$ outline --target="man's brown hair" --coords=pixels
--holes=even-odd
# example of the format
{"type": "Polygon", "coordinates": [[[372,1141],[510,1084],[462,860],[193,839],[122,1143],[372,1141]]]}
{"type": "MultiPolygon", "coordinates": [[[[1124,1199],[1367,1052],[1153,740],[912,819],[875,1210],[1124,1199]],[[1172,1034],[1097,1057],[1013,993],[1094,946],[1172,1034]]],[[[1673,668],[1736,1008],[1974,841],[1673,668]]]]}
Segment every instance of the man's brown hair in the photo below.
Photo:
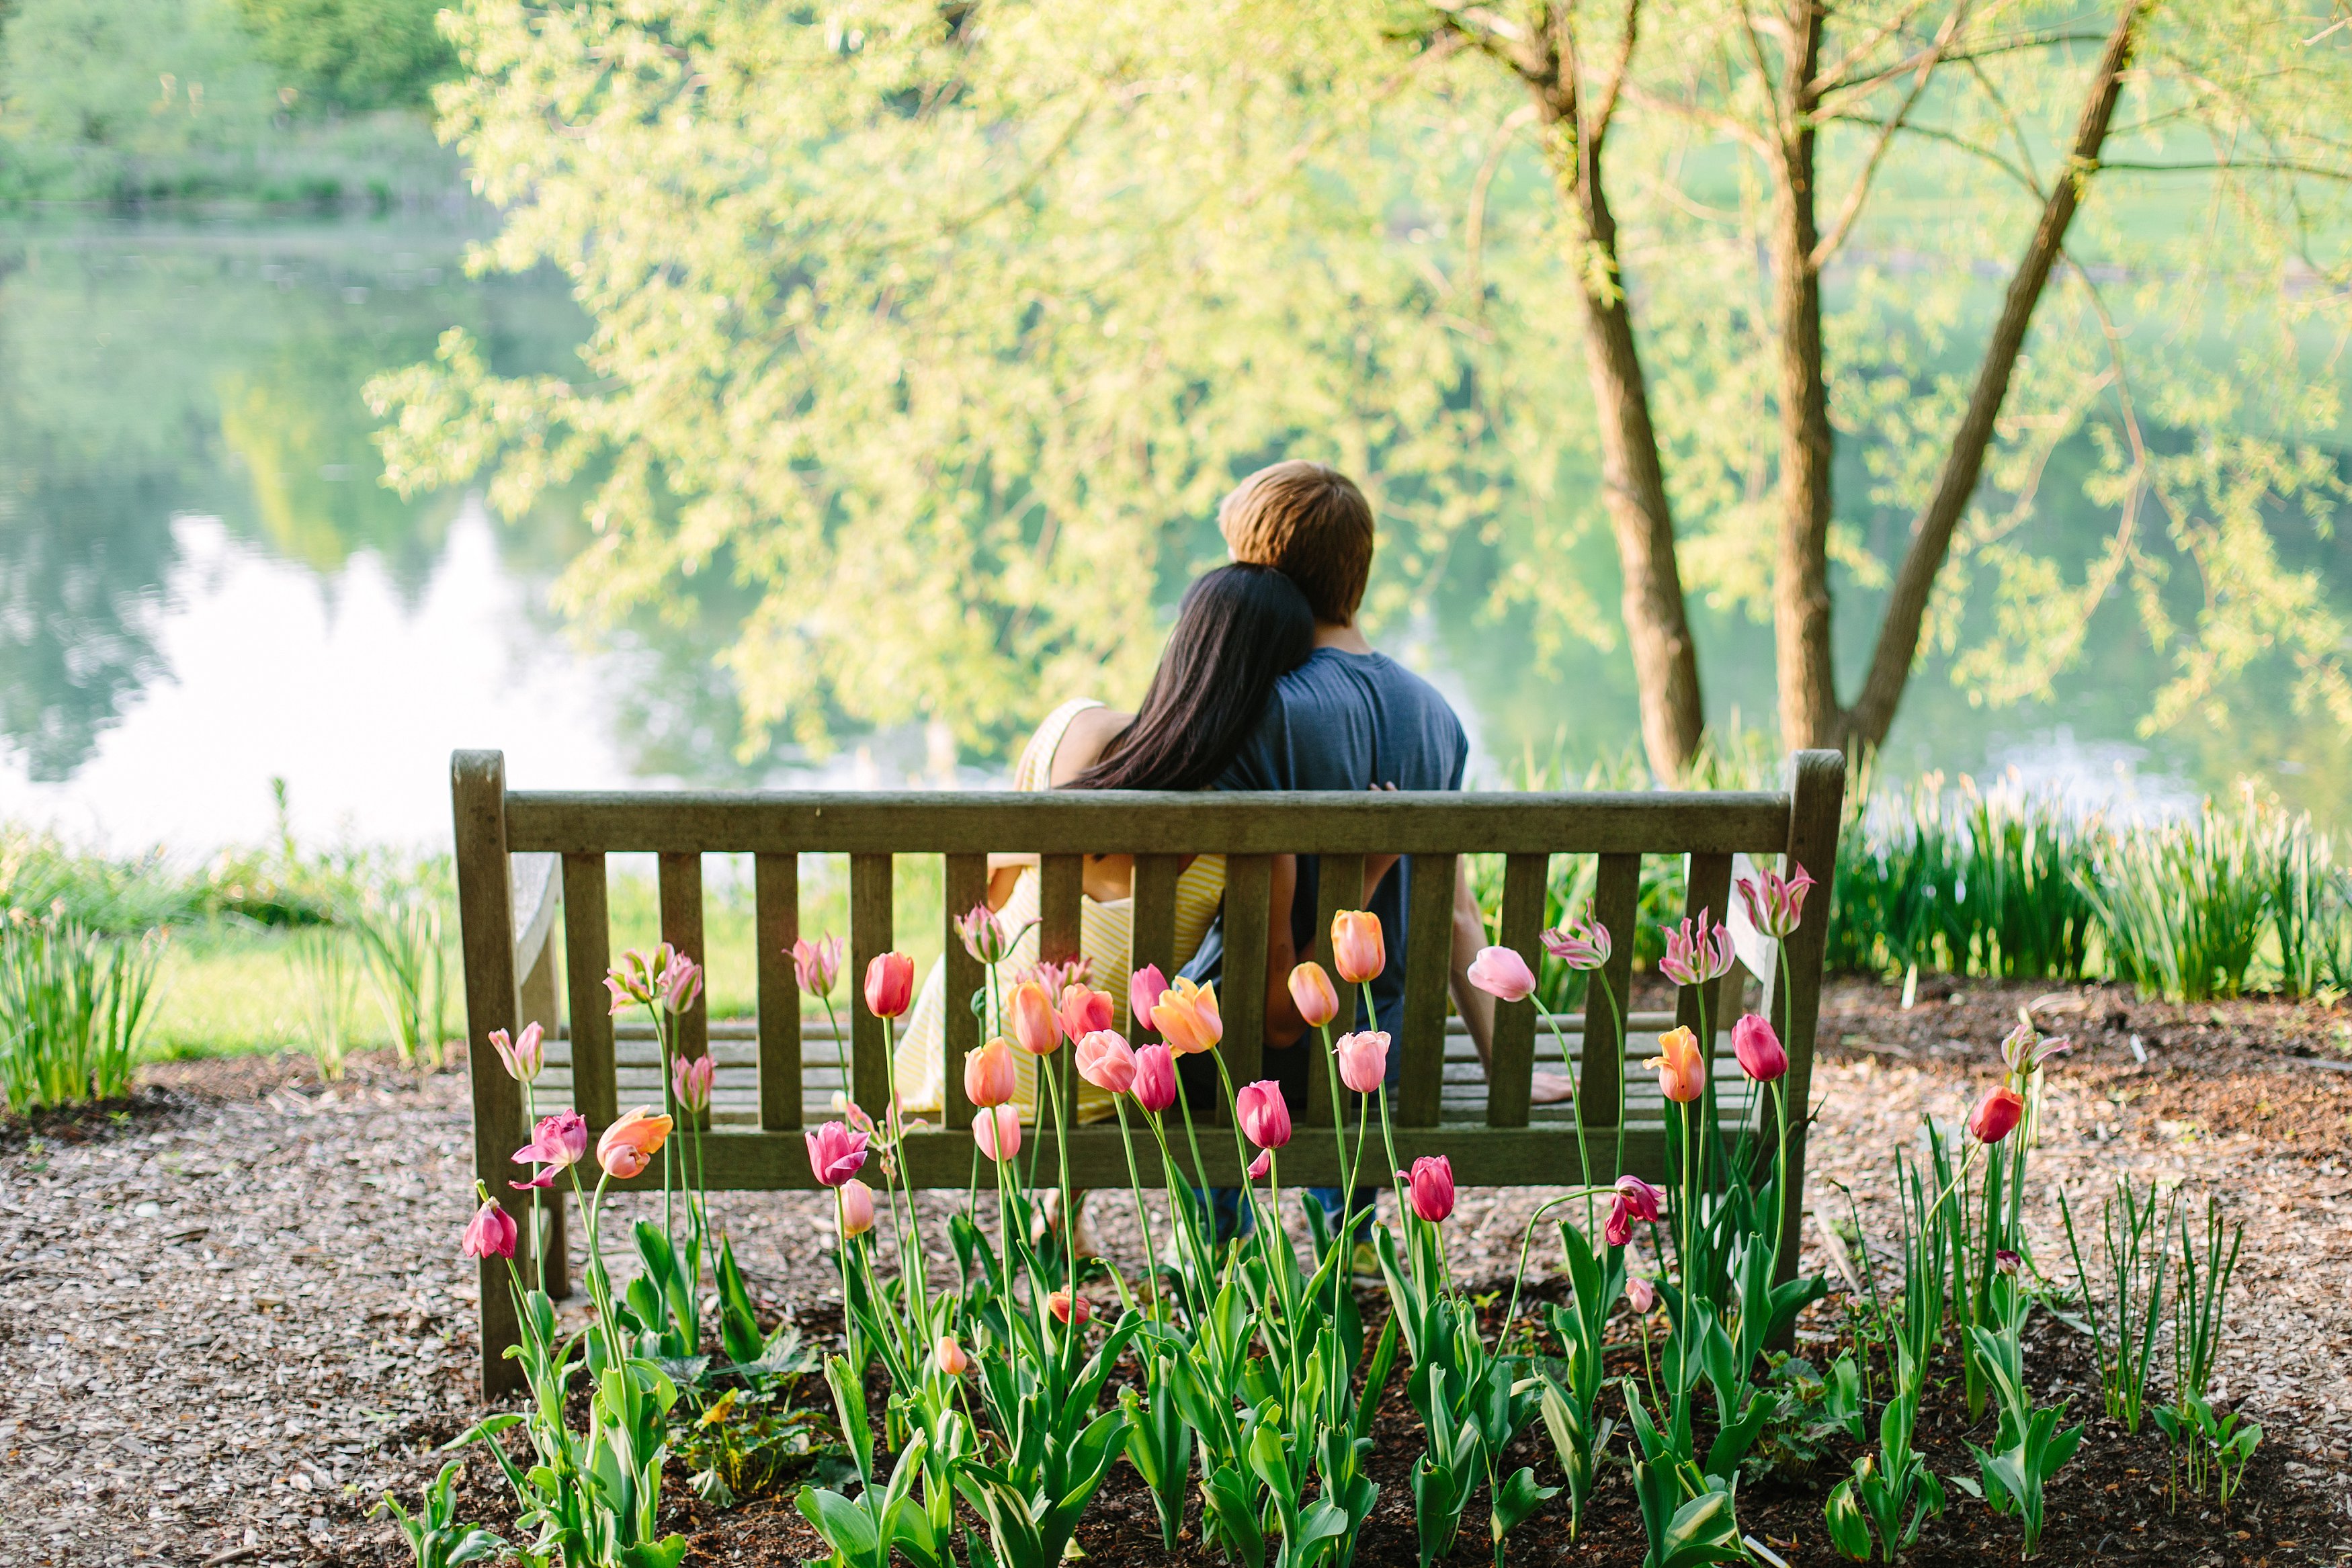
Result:
{"type": "Polygon", "coordinates": [[[1303,592],[1319,622],[1336,625],[1351,624],[1366,589],[1374,549],[1374,516],[1362,492],[1351,479],[1327,465],[1290,459],[1247,476],[1219,505],[1218,524],[1234,560],[1273,567],[1290,578],[1303,592]]]}

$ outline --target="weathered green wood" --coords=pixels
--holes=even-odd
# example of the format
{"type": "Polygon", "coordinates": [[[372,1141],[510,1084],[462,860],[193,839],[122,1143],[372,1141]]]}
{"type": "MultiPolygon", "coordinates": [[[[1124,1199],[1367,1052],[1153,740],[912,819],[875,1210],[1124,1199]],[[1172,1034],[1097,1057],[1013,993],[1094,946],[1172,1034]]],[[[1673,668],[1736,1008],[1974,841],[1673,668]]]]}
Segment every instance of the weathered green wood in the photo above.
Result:
{"type": "Polygon", "coordinates": [[[1609,959],[1589,977],[1583,1040],[1588,1043],[1579,1064],[1579,1101],[1588,1129],[1619,1125],[1625,1090],[1624,1071],[1626,1020],[1630,1019],[1630,977],[1636,930],[1642,857],[1629,853],[1599,856],[1591,918],[1608,931],[1612,946],[1609,959]],[[1592,1041],[1613,1041],[1615,1049],[1592,1049],[1592,1041]]]}
{"type": "Polygon", "coordinates": [[[1785,866],[1790,875],[1801,866],[1817,880],[1807,898],[1801,925],[1785,942],[1785,957],[1791,979],[1779,1022],[1790,1066],[1782,1086],[1790,1124],[1788,1134],[1789,1185],[1783,1196],[1780,1278],[1793,1279],[1801,1241],[1803,1185],[1822,966],[1845,784],[1845,758],[1836,750],[1806,750],[1788,759],[1785,776],[1792,803],[1785,866]]]}
{"type": "Polygon", "coordinates": [[[1526,794],[1496,792],[1298,792],[1275,800],[1248,793],[1124,791],[972,792],[811,792],[730,793],[519,792],[509,797],[509,839],[512,851],[700,852],[986,852],[1013,845],[1045,852],[1405,854],[1476,852],[1780,852],[1785,846],[1789,809],[1785,795],[1771,792],[1526,794]]]}
{"type": "MultiPolygon", "coordinates": [[[[1525,1127],[1528,1122],[1537,1017],[1533,998],[1514,1002],[1497,999],[1488,1072],[1486,1122],[1493,1128],[1525,1127]]],[[[1507,858],[1499,945],[1518,952],[1534,968],[1543,956],[1536,942],[1544,914],[1548,857],[1540,854],[1514,854],[1507,858]]]]}
{"type": "MultiPolygon", "coordinates": [[[[475,1172],[535,1247],[528,1200],[509,1186],[511,1152],[526,1140],[520,1085],[507,1074],[488,1036],[517,1029],[520,1005],[514,965],[512,890],[505,831],[503,757],[498,752],[461,751],[453,755],[451,778],[461,950],[464,958],[475,1172]]],[[[505,1348],[519,1342],[520,1330],[503,1260],[484,1259],[477,1269],[481,1312],[480,1375],[485,1396],[512,1391],[523,1385],[520,1364],[504,1357],[505,1348]]]]}
{"type": "MultiPolygon", "coordinates": [[[[657,862],[657,887],[662,939],[698,965],[706,964],[701,855],[694,852],[662,852],[657,862]]],[[[707,975],[692,1006],[676,1019],[675,1056],[689,1061],[708,1055],[708,1007],[709,989],[707,975]]],[[[683,1108],[666,1099],[666,1108],[684,1124],[683,1108]]],[[[707,1113],[696,1120],[707,1127],[707,1113]]]]}
{"type": "Polygon", "coordinates": [[[887,1105],[888,1053],[894,1041],[890,1026],[866,1008],[863,992],[864,976],[875,957],[894,948],[892,856],[880,853],[860,853],[850,856],[851,995],[848,1010],[851,1017],[850,1097],[872,1114],[887,1105]]]}
{"type": "MultiPolygon", "coordinates": [[[[1135,857],[1132,910],[1133,944],[1130,971],[1139,971],[1147,966],[1157,966],[1164,976],[1172,977],[1178,966],[1175,952],[1175,904],[1177,883],[1184,864],[1182,856],[1148,853],[1135,857]]],[[[1130,1018],[1132,1042],[1139,1046],[1160,1038],[1158,1031],[1130,1018]]],[[[1114,997],[1117,1006],[1129,1006],[1128,997],[1114,997]]]]}
{"type": "Polygon", "coordinates": [[[605,856],[602,853],[569,853],[563,859],[565,942],[574,1107],[588,1123],[592,1136],[600,1134],[618,1114],[614,1074],[614,1037],[609,996],[603,984],[610,966],[605,856]]]}
{"type": "MultiPolygon", "coordinates": [[[[1694,931],[1699,928],[1698,917],[1704,914],[1710,924],[1722,924],[1725,918],[1729,884],[1730,860],[1727,854],[1694,854],[1689,857],[1686,877],[1685,917],[1692,920],[1694,931]]],[[[1725,988],[1720,978],[1706,985],[1681,988],[1677,994],[1676,1025],[1690,1028],[1699,1036],[1701,1049],[1712,1066],[1716,1031],[1728,1022],[1722,1018],[1720,1001],[1725,988]]]]}
{"type": "Polygon", "coordinates": [[[1222,1051],[1236,1087],[1265,1077],[1263,1055],[1271,887],[1271,857],[1264,854],[1230,856],[1228,860],[1224,908],[1225,952],[1223,986],[1218,996],[1224,1030],[1222,1051]]]}
{"type": "Polygon", "coordinates": [[[985,982],[983,967],[966,948],[953,922],[985,902],[989,877],[985,855],[956,854],[944,857],[943,936],[945,972],[944,1046],[944,1121],[950,1128],[970,1127],[974,1112],[963,1085],[964,1058],[980,1045],[980,1020],[968,1003],[985,982]]]}
{"type": "Polygon", "coordinates": [[[794,854],[763,853],[754,857],[754,921],[758,999],[758,1079],[761,1126],[768,1131],[789,1131],[802,1126],[802,998],[792,948],[799,937],[798,860],[794,854]]]}
{"type": "MultiPolygon", "coordinates": [[[[1299,961],[1315,960],[1329,973],[1332,969],[1330,932],[1338,912],[1360,908],[1365,856],[1354,854],[1323,856],[1318,861],[1317,912],[1307,945],[1297,955],[1299,961]]],[[[1309,1064],[1307,1125],[1330,1126],[1334,1116],[1330,1075],[1319,1060],[1309,1064]]],[[[1334,985],[1344,990],[1339,1013],[1331,1025],[1334,1036],[1354,1029],[1360,1000],[1355,988],[1343,986],[1333,973],[1334,985]]],[[[1318,1032],[1309,1030],[1297,1044],[1320,1056],[1324,1049],[1318,1032]]],[[[1395,955],[1391,961],[1402,961],[1402,955],[1395,955]]]]}
{"type": "Polygon", "coordinates": [[[1442,1108],[1444,1040],[1451,967],[1453,915],[1459,861],[1453,853],[1415,856],[1410,879],[1405,992],[1402,1020],[1381,1019],[1402,1052],[1396,1118],[1400,1125],[1424,1126],[1437,1123],[1442,1108]]]}

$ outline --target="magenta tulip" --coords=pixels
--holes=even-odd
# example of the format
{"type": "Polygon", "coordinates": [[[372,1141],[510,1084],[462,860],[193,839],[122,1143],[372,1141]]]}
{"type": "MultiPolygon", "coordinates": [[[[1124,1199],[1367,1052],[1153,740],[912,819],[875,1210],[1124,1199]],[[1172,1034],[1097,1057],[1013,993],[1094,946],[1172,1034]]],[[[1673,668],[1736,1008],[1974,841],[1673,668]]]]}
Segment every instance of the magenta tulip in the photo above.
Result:
{"type": "Polygon", "coordinates": [[[1727,927],[1710,921],[1708,912],[1703,909],[1695,920],[1687,917],[1676,927],[1666,929],[1666,954],[1659,962],[1660,972],[1680,988],[1711,982],[1727,973],[1737,961],[1736,950],[1727,927]]]}
{"type": "Polygon", "coordinates": [[[1177,1100],[1178,1085],[1171,1051],[1164,1044],[1152,1044],[1137,1051],[1132,1092],[1139,1106],[1147,1112],[1157,1114],[1168,1109],[1177,1100]]]}
{"type": "Polygon", "coordinates": [[[1753,1013],[1741,1016],[1733,1028],[1734,1051],[1740,1066],[1748,1078],[1761,1083],[1778,1080],[1787,1072],[1790,1061],[1768,1020],[1753,1013]]]}
{"type": "Polygon", "coordinates": [[[1129,982],[1131,1028],[1139,1031],[1155,1028],[1153,1011],[1160,996],[1170,988],[1165,976],[1155,963],[1133,972],[1129,982]]]}
{"type": "Polygon", "coordinates": [[[1777,872],[1762,872],[1757,879],[1739,878],[1737,886],[1752,925],[1764,936],[1778,940],[1790,936],[1800,926],[1804,895],[1816,883],[1801,866],[1790,878],[1777,872]]]}
{"type": "Polygon", "coordinates": [[[1541,933],[1538,939],[1548,953],[1561,959],[1572,969],[1590,971],[1605,966],[1613,949],[1608,927],[1595,920],[1570,920],[1541,933]]]}
{"type": "Polygon", "coordinates": [[[1273,1081],[1260,1081],[1242,1086],[1236,1095],[1237,1114],[1244,1132],[1252,1144],[1262,1149],[1278,1148],[1287,1144],[1292,1134],[1291,1119],[1278,1084],[1273,1081]]]}
{"type": "Polygon", "coordinates": [[[1620,1176],[1614,1185],[1616,1196],[1604,1228],[1604,1239],[1611,1247],[1622,1247],[1629,1243],[1634,1223],[1654,1223],[1658,1219],[1665,1195],[1664,1189],[1630,1175],[1620,1176]]]}
{"type": "Polygon", "coordinates": [[[830,998],[835,984],[842,959],[844,945],[840,937],[828,936],[813,942],[804,937],[797,939],[791,949],[798,987],[803,993],[821,998],[830,998]]]}
{"type": "Polygon", "coordinates": [[[515,1255],[519,1239],[519,1228],[516,1221],[496,1201],[485,1201],[466,1228],[461,1241],[461,1249],[465,1255],[485,1260],[494,1257],[510,1259],[515,1255]]]}
{"type": "Polygon", "coordinates": [[[1454,1206],[1455,1195],[1454,1182],[1449,1161],[1444,1155],[1416,1157],[1409,1173],[1399,1173],[1406,1177],[1411,1204],[1415,1213],[1423,1220],[1434,1224],[1449,1217],[1454,1206]]]}
{"type": "Polygon", "coordinates": [[[822,1186],[837,1188],[849,1180],[866,1162],[869,1135],[839,1121],[829,1121],[803,1134],[814,1175],[822,1186]]]}
{"type": "Polygon", "coordinates": [[[518,1189],[549,1188],[557,1174],[583,1158],[588,1145],[588,1128],[583,1117],[572,1111],[565,1111],[541,1119],[535,1126],[531,1142],[510,1157],[516,1163],[542,1165],[530,1181],[509,1184],[518,1189]]]}

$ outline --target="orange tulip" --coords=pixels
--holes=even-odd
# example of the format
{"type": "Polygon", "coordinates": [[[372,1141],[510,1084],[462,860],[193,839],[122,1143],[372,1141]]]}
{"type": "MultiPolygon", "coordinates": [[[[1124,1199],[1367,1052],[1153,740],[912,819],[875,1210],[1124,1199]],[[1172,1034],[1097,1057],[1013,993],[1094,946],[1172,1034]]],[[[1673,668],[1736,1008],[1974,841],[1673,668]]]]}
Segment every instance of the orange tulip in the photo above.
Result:
{"type": "Polygon", "coordinates": [[[1365,911],[1340,911],[1334,917],[1331,936],[1334,963],[1340,978],[1350,985],[1360,984],[1378,977],[1385,968],[1384,940],[1379,917],[1365,911]]]}
{"type": "Polygon", "coordinates": [[[639,1107],[626,1113],[606,1128],[596,1147],[600,1165],[609,1176],[621,1179],[632,1178],[643,1171],[666,1141],[674,1125],[671,1116],[652,1113],[649,1108],[639,1107]]]}
{"type": "Polygon", "coordinates": [[[1153,1011],[1154,1022],[1172,1052],[1179,1056],[1213,1051],[1222,1039],[1223,1028],[1213,987],[1201,987],[1181,977],[1175,983],[1176,988],[1163,993],[1153,1011]]]}
{"type": "Polygon", "coordinates": [[[1330,978],[1321,966],[1307,960],[1292,968],[1287,981],[1288,992],[1308,1028],[1321,1028],[1338,1014],[1339,1002],[1330,978]]]}
{"type": "Polygon", "coordinates": [[[934,1352],[934,1364],[941,1373],[951,1378],[961,1376],[971,1365],[970,1358],[952,1336],[941,1336],[937,1342],[934,1352]]]}
{"type": "Polygon", "coordinates": [[[968,1101],[976,1107],[986,1108],[1006,1103],[1013,1100],[1017,1088],[1016,1065],[1009,1041],[994,1038],[977,1051],[967,1054],[964,1061],[964,1082],[968,1101]]]}
{"type": "Polygon", "coordinates": [[[1696,1035],[1688,1027],[1679,1027],[1659,1037],[1660,1055],[1648,1060],[1644,1064],[1659,1071],[1662,1092],[1668,1100],[1686,1104],[1700,1098],[1706,1090],[1706,1066],[1696,1035]]]}
{"type": "Polygon", "coordinates": [[[1060,1024],[1053,1002],[1044,987],[1034,981],[1025,981],[1014,987],[1006,1005],[1006,1018],[1013,1042],[1034,1056],[1042,1057],[1055,1052],[1061,1040],[1060,1024]]]}

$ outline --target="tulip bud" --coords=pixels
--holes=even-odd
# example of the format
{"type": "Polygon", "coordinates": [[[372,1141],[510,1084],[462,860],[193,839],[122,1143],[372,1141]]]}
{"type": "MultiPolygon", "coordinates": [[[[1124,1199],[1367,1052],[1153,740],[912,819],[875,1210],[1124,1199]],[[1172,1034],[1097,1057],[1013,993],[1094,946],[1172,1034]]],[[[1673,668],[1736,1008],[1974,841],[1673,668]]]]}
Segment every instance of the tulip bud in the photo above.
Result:
{"type": "Polygon", "coordinates": [[[1017,1156],[1021,1144],[1021,1124],[1017,1112],[1012,1105],[1003,1104],[976,1112],[972,1124],[974,1137],[982,1155],[1000,1162],[1010,1161],[1017,1156]]]}
{"type": "Polygon", "coordinates": [[[1492,945],[1480,950],[1467,970],[1467,979],[1478,988],[1505,1001],[1522,1001],[1536,989],[1537,978],[1524,958],[1512,948],[1492,945]]]}
{"type": "Polygon", "coordinates": [[[1014,987],[1006,1003],[1006,1019],[1013,1043],[1031,1055],[1043,1058],[1054,1052],[1060,1043],[1060,1026],[1055,1009],[1044,988],[1033,981],[1025,981],[1014,987]]]}
{"type": "Polygon", "coordinates": [[[873,1191],[867,1185],[853,1177],[841,1185],[837,1190],[843,1239],[846,1239],[865,1234],[873,1228],[876,1213],[873,1191]]]}
{"type": "Polygon", "coordinates": [[[1154,1010],[1161,994],[1169,988],[1166,977],[1156,964],[1150,964],[1131,974],[1129,982],[1130,1021],[1132,1030],[1139,1031],[1156,1028],[1154,1010]]]}
{"type": "Polygon", "coordinates": [[[1444,1155],[1418,1157],[1408,1173],[1399,1173],[1406,1176],[1411,1204],[1415,1213],[1423,1220],[1433,1224],[1441,1222],[1449,1217],[1454,1207],[1455,1194],[1454,1178],[1449,1161],[1444,1155]]]}
{"type": "Polygon", "coordinates": [[[1969,1121],[1969,1131],[1979,1143],[1989,1145],[2000,1144],[2017,1126],[2024,1114],[2024,1101],[2015,1090],[2004,1083],[1987,1092],[1969,1121]]]}
{"type": "Polygon", "coordinates": [[[968,1100],[973,1106],[986,1108],[1006,1104],[1014,1099],[1017,1089],[1017,1067],[1010,1043],[1000,1038],[992,1040],[977,1051],[968,1053],[964,1060],[964,1082],[968,1100]]]}
{"type": "Polygon", "coordinates": [[[1342,1036],[1334,1047],[1340,1078],[1346,1088],[1359,1094],[1373,1093],[1384,1084],[1387,1057],[1391,1040],[1386,1032],[1366,1030],[1342,1036]]]}
{"type": "Polygon", "coordinates": [[[1289,993],[1307,1026],[1318,1029],[1329,1022],[1339,1012],[1339,1001],[1329,977],[1318,964],[1308,961],[1298,964],[1291,971],[1286,984],[1289,993]]]}
{"type": "Polygon", "coordinates": [[[698,1114],[708,1109],[710,1103],[715,1076],[715,1061],[708,1055],[700,1057],[679,1056],[673,1059],[673,1093],[677,1103],[689,1114],[698,1114]]]}
{"type": "Polygon", "coordinates": [[[1789,1060],[1768,1019],[1752,1013],[1742,1016],[1733,1027],[1734,1051],[1745,1074],[1758,1082],[1769,1082],[1779,1079],[1788,1071],[1789,1060]]]}
{"type": "Polygon", "coordinates": [[[1994,1264],[1997,1271],[2005,1276],[2014,1278],[2021,1272],[2022,1260],[2020,1253],[2008,1249],[1997,1249],[1994,1255],[1994,1264]]]}
{"type": "Polygon", "coordinates": [[[871,1015],[884,1019],[894,1019],[905,1013],[911,1005],[914,981],[914,962],[910,956],[894,950],[877,955],[869,964],[864,984],[865,998],[871,1015]]]}
{"type": "Polygon", "coordinates": [[[1625,1294],[1628,1304],[1637,1317],[1646,1316],[1655,1305],[1656,1294],[1654,1288],[1647,1278],[1640,1276],[1628,1276],[1625,1286],[1625,1294]]]}
{"type": "Polygon", "coordinates": [[[1171,1107],[1177,1098],[1178,1085],[1171,1051],[1164,1044],[1152,1044],[1136,1051],[1136,1067],[1132,1092],[1139,1106],[1145,1111],[1156,1115],[1171,1107]]]}
{"type": "Polygon", "coordinates": [[[1281,1148],[1290,1140],[1292,1129],[1289,1113],[1278,1083],[1273,1081],[1260,1081],[1242,1086],[1236,1092],[1236,1111],[1243,1131],[1252,1144],[1263,1149],[1281,1148]]]}
{"type": "Polygon", "coordinates": [[[1106,1029],[1087,1034],[1076,1043],[1075,1065],[1078,1075],[1087,1082],[1114,1095],[1127,1092],[1132,1087],[1137,1071],[1136,1055],[1121,1036],[1106,1029]]]}
{"type": "Polygon", "coordinates": [[[971,1366],[970,1358],[953,1337],[942,1335],[938,1341],[934,1352],[934,1364],[940,1372],[950,1377],[961,1377],[971,1366]]]}
{"type": "Polygon", "coordinates": [[[545,1058],[542,1027],[535,1021],[524,1025],[519,1040],[511,1040],[506,1030],[490,1031],[488,1038],[510,1077],[526,1083],[535,1081],[543,1069],[545,1058]]]}
{"type": "Polygon", "coordinates": [[[1090,1301],[1082,1295],[1076,1295],[1066,1291],[1056,1291],[1048,1297],[1048,1308],[1055,1319],[1066,1324],[1082,1326],[1091,1319],[1093,1310],[1090,1301]]]}
{"type": "Polygon", "coordinates": [[[1383,933],[1378,916],[1365,911],[1341,911],[1335,915],[1331,935],[1334,965],[1341,979],[1351,985],[1362,984],[1381,975],[1385,966],[1383,933]]]}

